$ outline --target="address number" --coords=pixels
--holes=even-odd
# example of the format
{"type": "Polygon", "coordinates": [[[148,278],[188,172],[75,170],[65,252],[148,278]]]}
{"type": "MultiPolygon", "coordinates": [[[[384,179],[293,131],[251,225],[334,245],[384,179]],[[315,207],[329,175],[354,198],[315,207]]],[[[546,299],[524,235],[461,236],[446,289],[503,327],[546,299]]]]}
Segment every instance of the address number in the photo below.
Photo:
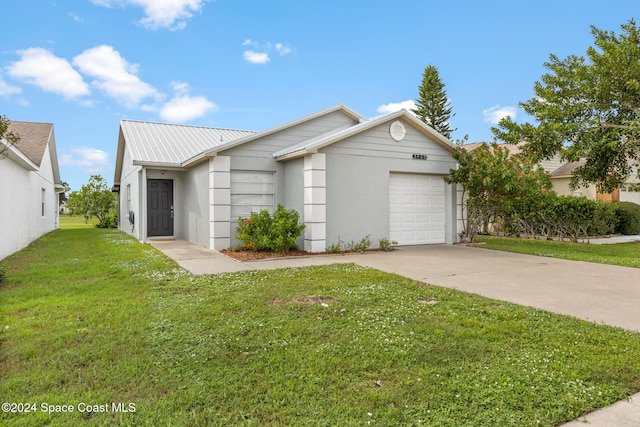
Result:
{"type": "Polygon", "coordinates": [[[425,154],[413,154],[412,157],[414,159],[423,160],[427,160],[427,155],[425,154]]]}

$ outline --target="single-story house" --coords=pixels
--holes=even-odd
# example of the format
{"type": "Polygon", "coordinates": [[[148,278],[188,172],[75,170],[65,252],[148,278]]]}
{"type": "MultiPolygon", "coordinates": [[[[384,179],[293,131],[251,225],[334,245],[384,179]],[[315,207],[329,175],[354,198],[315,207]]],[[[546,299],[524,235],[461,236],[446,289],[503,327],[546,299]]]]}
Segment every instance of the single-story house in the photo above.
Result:
{"type": "Polygon", "coordinates": [[[621,187],[616,189],[610,193],[601,193],[597,191],[595,184],[584,186],[574,189],[570,189],[570,183],[574,170],[583,165],[586,161],[585,159],[575,162],[567,162],[563,164],[557,169],[550,171],[551,178],[555,192],[560,195],[584,196],[592,200],[614,201],[633,202],[640,205],[640,193],[638,186],[640,182],[637,177],[637,165],[634,169],[633,173],[621,187]]]}
{"type": "Polygon", "coordinates": [[[451,154],[455,148],[451,142],[405,110],[367,120],[342,104],[261,132],[257,132],[124,120],[120,123],[113,191],[119,191],[120,228],[143,242],[155,238],[183,239],[214,250],[226,249],[239,243],[234,239],[238,218],[263,209],[273,211],[279,204],[299,212],[306,229],[297,245],[307,251],[320,252],[338,241],[358,241],[369,235],[374,247],[382,237],[402,245],[457,242],[457,187],[446,184],[443,179],[456,164],[451,154]]]}
{"type": "Polygon", "coordinates": [[[9,144],[4,138],[0,139],[0,173],[1,193],[4,207],[0,211],[0,260],[25,247],[41,236],[57,228],[59,224],[58,207],[59,194],[63,189],[60,178],[53,125],[49,123],[42,123],[11,121],[7,130],[18,135],[19,139],[16,145],[9,144]]]}

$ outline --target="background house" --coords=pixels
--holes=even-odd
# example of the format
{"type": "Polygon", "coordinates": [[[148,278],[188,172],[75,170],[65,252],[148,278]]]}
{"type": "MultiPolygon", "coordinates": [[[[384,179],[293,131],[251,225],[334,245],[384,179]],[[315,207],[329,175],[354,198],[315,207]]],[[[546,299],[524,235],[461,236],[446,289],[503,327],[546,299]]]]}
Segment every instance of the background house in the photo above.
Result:
{"type": "Polygon", "coordinates": [[[308,251],[323,251],[338,240],[357,241],[370,234],[374,246],[380,237],[404,244],[453,243],[457,240],[456,188],[444,183],[443,178],[456,163],[451,156],[453,144],[405,110],[368,120],[344,106],[340,105],[261,132],[255,132],[122,120],[119,132],[114,187],[119,192],[120,228],[142,240],[167,237],[187,240],[212,249],[224,249],[233,245],[237,218],[262,209],[273,211],[278,204],[298,211],[307,228],[298,245],[308,251]]]}
{"type": "MultiPolygon", "coordinates": [[[[577,162],[568,162],[561,159],[560,154],[556,154],[553,158],[541,161],[540,166],[550,174],[552,184],[555,192],[559,195],[585,197],[591,200],[616,201],[628,201],[640,204],[640,192],[638,186],[640,182],[637,177],[638,166],[634,166],[634,171],[625,184],[611,193],[601,193],[597,191],[595,184],[574,189],[570,189],[570,184],[574,171],[579,167],[585,163],[584,159],[577,162]]],[[[526,142],[521,142],[518,144],[499,144],[500,147],[506,147],[512,155],[520,152],[520,147],[526,142]]],[[[469,151],[472,151],[486,143],[482,142],[476,142],[462,146],[469,151]]]]}
{"type": "Polygon", "coordinates": [[[60,178],[53,125],[48,123],[39,123],[12,121],[8,129],[18,135],[20,139],[16,146],[7,145],[7,141],[0,139],[0,144],[7,149],[0,161],[0,192],[3,202],[3,207],[0,211],[0,260],[25,247],[34,240],[58,227],[58,193],[63,191],[60,178]]]}

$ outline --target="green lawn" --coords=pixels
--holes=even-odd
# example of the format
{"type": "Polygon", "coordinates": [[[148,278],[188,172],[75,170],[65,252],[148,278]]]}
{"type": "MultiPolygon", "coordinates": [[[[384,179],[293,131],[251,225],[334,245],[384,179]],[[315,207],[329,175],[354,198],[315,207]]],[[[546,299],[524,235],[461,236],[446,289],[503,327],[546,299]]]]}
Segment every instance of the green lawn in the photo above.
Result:
{"type": "Polygon", "coordinates": [[[141,244],[117,230],[79,228],[54,231],[1,263],[8,277],[0,287],[0,393],[3,402],[35,404],[36,413],[0,413],[0,425],[26,426],[127,425],[167,426],[226,425],[308,425],[553,426],[624,398],[640,390],[640,334],[424,284],[351,264],[268,271],[252,271],[212,276],[192,276],[150,246],[141,244]],[[46,405],[71,405],[74,413],[45,413],[46,405]],[[93,412],[86,412],[87,405],[96,405],[93,412]],[[119,408],[136,412],[115,412],[119,408]]]}
{"type": "Polygon", "coordinates": [[[59,217],[60,224],[60,228],[63,229],[89,228],[95,227],[98,222],[97,218],[93,218],[87,222],[82,216],[73,216],[66,214],[61,214],[59,217]]]}
{"type": "Polygon", "coordinates": [[[483,247],[498,250],[565,259],[633,267],[640,268],[640,243],[625,243],[600,245],[584,243],[575,243],[504,237],[482,236],[477,236],[476,241],[486,243],[483,247]]]}

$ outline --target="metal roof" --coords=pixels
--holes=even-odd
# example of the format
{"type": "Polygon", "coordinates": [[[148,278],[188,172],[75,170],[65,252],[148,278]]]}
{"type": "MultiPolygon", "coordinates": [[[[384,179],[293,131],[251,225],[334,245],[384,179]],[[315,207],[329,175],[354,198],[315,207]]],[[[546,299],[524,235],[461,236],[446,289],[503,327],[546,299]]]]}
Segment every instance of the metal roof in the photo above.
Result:
{"type": "MultiPolygon", "coordinates": [[[[342,104],[337,105],[329,108],[300,118],[266,130],[258,132],[232,142],[226,143],[205,152],[205,154],[209,154],[234,147],[278,132],[312,120],[338,111],[357,122],[367,120],[354,111],[342,104]]],[[[334,132],[333,130],[328,133],[334,132]]]]}
{"type": "Polygon", "coordinates": [[[131,156],[134,162],[180,165],[187,160],[205,151],[229,142],[256,133],[251,131],[236,130],[149,122],[122,120],[120,125],[121,131],[131,156]]]}

